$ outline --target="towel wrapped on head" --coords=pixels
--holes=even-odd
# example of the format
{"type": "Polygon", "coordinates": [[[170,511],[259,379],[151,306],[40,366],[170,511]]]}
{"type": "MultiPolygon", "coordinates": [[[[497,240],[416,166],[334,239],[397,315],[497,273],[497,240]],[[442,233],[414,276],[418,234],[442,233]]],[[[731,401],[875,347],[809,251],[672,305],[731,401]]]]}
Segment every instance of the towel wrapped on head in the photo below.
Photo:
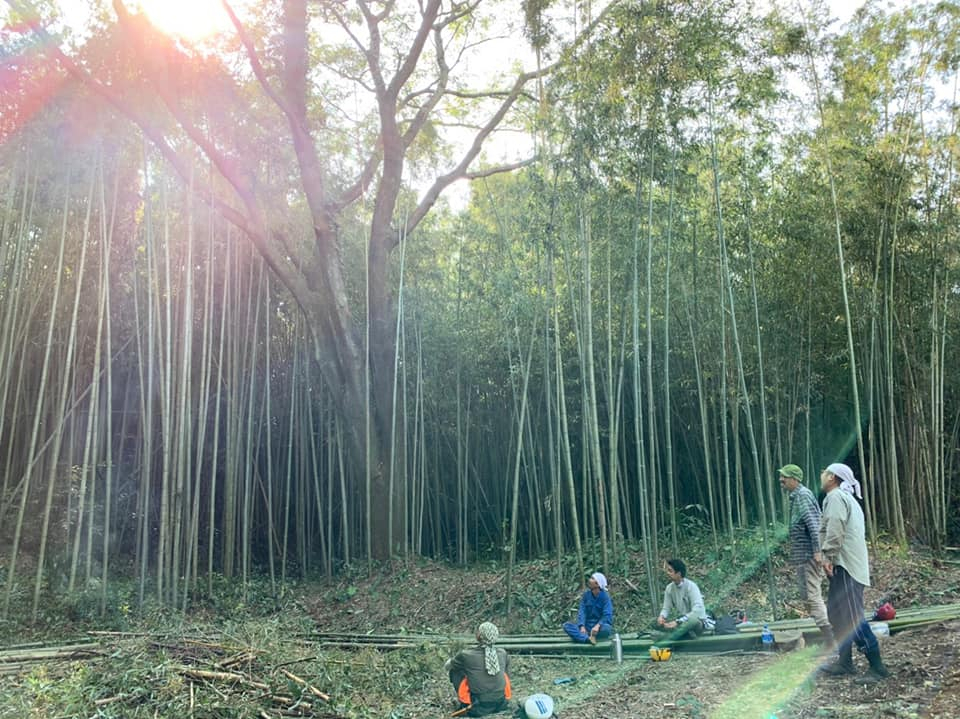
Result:
{"type": "Polygon", "coordinates": [[[477,635],[477,640],[484,649],[484,653],[485,669],[488,675],[493,676],[500,672],[500,665],[498,653],[495,644],[499,637],[499,630],[492,622],[484,622],[478,626],[477,635]]]}
{"type": "Polygon", "coordinates": [[[858,480],[855,479],[853,471],[848,465],[840,463],[832,463],[825,470],[838,477],[841,481],[839,487],[841,490],[845,491],[854,496],[858,499],[862,500],[861,486],[858,480]]]}

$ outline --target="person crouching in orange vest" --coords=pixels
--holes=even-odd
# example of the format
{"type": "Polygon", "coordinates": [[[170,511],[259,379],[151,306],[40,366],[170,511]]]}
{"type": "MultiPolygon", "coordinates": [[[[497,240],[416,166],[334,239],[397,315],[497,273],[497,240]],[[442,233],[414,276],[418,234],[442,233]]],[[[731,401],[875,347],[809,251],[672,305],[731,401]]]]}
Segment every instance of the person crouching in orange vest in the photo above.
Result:
{"type": "Polygon", "coordinates": [[[446,663],[445,667],[449,673],[449,677],[459,700],[461,713],[457,712],[458,716],[480,717],[502,711],[508,708],[507,702],[512,696],[510,681],[508,674],[509,658],[505,650],[495,646],[499,636],[499,629],[490,622],[482,622],[476,631],[477,646],[466,648],[446,663]]]}

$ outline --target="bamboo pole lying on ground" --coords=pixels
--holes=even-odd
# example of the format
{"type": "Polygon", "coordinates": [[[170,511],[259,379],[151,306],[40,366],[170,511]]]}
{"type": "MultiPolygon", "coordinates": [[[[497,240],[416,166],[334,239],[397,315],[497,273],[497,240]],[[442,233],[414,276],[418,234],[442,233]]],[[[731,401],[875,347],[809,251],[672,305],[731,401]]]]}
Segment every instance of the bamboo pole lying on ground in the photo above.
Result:
{"type": "Polygon", "coordinates": [[[281,669],[281,672],[288,678],[303,687],[313,695],[325,701],[330,701],[330,696],[308,683],[307,681],[285,669],[281,669]]]}
{"type": "Polygon", "coordinates": [[[266,684],[250,678],[243,674],[236,672],[229,672],[205,670],[189,667],[181,666],[176,668],[176,672],[191,678],[213,681],[222,681],[232,683],[244,684],[267,692],[271,688],[266,684]]]}
{"type": "Polygon", "coordinates": [[[98,654],[104,649],[99,643],[87,643],[58,646],[38,647],[24,649],[0,650],[0,664],[18,662],[41,661],[63,658],[74,658],[78,656],[98,654]]]}
{"type": "MultiPolygon", "coordinates": [[[[263,682],[256,682],[237,672],[222,671],[247,661],[255,661],[257,652],[246,648],[216,643],[216,637],[192,638],[160,634],[91,631],[88,635],[102,639],[96,642],[49,645],[35,643],[16,645],[0,650],[0,675],[18,673],[37,663],[81,659],[102,655],[107,648],[121,640],[151,638],[182,646],[197,647],[228,655],[215,665],[220,672],[183,667],[184,672],[193,677],[244,682],[258,687],[263,682]],[[196,672],[205,672],[210,676],[202,677],[196,672]]],[[[391,650],[414,649],[424,644],[472,644],[475,638],[469,635],[448,635],[437,633],[402,634],[360,634],[317,632],[298,639],[298,643],[329,648],[391,650]]],[[[641,633],[621,632],[624,655],[644,657],[652,645],[671,645],[676,651],[706,653],[749,650],[757,646],[762,624],[740,627],[735,635],[709,635],[690,640],[673,640],[669,636],[655,638],[641,633]]],[[[522,635],[502,636],[497,644],[513,653],[535,656],[607,656],[610,652],[610,641],[603,641],[596,645],[573,643],[559,633],[548,635],[522,635]]],[[[891,634],[960,619],[960,603],[900,610],[895,619],[885,622],[891,634]]],[[[796,619],[768,623],[775,635],[792,636],[798,634],[808,641],[818,642],[820,633],[811,619],[796,619]]],[[[304,687],[310,694],[326,701],[328,696],[299,677],[277,666],[287,679],[304,687]]]]}
{"type": "MultiPolygon", "coordinates": [[[[758,644],[762,623],[739,628],[736,634],[703,636],[697,639],[675,640],[668,636],[655,638],[643,633],[621,632],[624,654],[644,655],[653,644],[663,645],[668,644],[678,651],[710,653],[752,649],[758,644]]],[[[415,634],[353,634],[319,633],[310,637],[322,646],[344,648],[372,648],[385,651],[415,647],[420,644],[454,643],[471,644],[475,639],[469,635],[415,634]]],[[[497,644],[513,653],[544,656],[555,655],[607,655],[610,651],[610,643],[604,640],[597,645],[571,643],[562,634],[548,635],[523,635],[501,636],[497,644]]],[[[892,634],[898,632],[960,618],[960,604],[902,610],[894,620],[883,622],[892,634]]],[[[799,634],[807,641],[817,642],[821,639],[819,630],[811,619],[796,619],[767,623],[771,630],[786,637],[799,634]]]]}

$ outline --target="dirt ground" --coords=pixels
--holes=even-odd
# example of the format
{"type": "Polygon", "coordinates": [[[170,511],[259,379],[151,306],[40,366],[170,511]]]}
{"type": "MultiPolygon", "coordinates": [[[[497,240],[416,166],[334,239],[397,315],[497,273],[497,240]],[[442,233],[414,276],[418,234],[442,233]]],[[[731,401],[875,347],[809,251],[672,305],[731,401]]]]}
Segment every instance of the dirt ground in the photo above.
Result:
{"type": "MultiPolygon", "coordinates": [[[[529,633],[560,636],[560,624],[574,616],[580,589],[576,570],[548,560],[524,562],[516,566],[512,612],[507,614],[504,567],[491,561],[463,568],[421,560],[347,571],[334,580],[291,583],[280,600],[269,593],[270,582],[262,581],[242,597],[236,584],[224,583],[214,602],[182,615],[158,606],[140,615],[115,611],[106,618],[72,619],[67,607],[49,610],[50,625],[7,627],[8,643],[90,641],[89,630],[101,635],[99,649],[81,657],[36,663],[0,676],[0,718],[101,717],[105,719],[222,718],[301,716],[328,719],[443,719],[457,706],[442,664],[459,646],[447,636],[472,633],[479,621],[494,620],[505,634],[529,633]],[[371,647],[335,647],[317,641],[317,631],[357,634],[437,633],[436,640],[386,653],[371,647]],[[303,712],[304,683],[330,694],[330,700],[303,712]],[[242,667],[243,676],[196,677],[196,669],[220,671],[224,666],[242,667]],[[298,710],[281,711],[275,704],[288,692],[298,710]],[[302,680],[294,683],[282,670],[293,670],[302,680]]],[[[555,698],[561,719],[960,719],[960,619],[884,637],[881,651],[894,676],[878,684],[865,682],[866,661],[858,656],[859,675],[835,679],[819,676],[817,646],[779,653],[739,652],[709,655],[678,653],[667,663],[629,656],[619,665],[605,656],[531,657],[512,655],[510,671],[517,699],[542,691],[555,698]],[[566,677],[576,681],[555,685],[554,680],[566,677]]],[[[865,595],[868,608],[889,600],[899,609],[960,602],[960,562],[951,557],[935,560],[922,548],[900,548],[881,544],[872,548],[873,585],[865,595]]],[[[710,607],[719,613],[743,608],[755,622],[774,618],[768,599],[767,563],[744,549],[741,562],[733,552],[718,556],[692,542],[683,554],[710,607]]],[[[618,630],[625,635],[647,626],[654,614],[641,555],[627,552],[619,573],[610,573],[618,630]]],[[[796,617],[799,604],[790,566],[781,551],[771,557],[778,600],[776,618],[796,617]]],[[[667,578],[657,575],[654,586],[661,592],[667,578]]]]}
{"type": "MultiPolygon", "coordinates": [[[[542,691],[556,698],[559,718],[638,719],[651,716],[684,719],[861,719],[893,717],[935,719],[960,719],[960,620],[908,631],[882,639],[882,654],[894,676],[875,685],[865,681],[867,661],[856,655],[858,677],[828,678],[815,672],[822,659],[814,647],[786,654],[738,653],[719,655],[678,654],[666,664],[628,658],[620,667],[607,659],[582,659],[513,657],[512,673],[517,698],[542,691]],[[560,677],[576,677],[575,683],[555,686],[553,680],[560,677]]],[[[347,580],[330,591],[341,599],[330,603],[330,596],[316,597],[309,608],[320,624],[336,625],[338,631],[379,631],[427,630],[469,632],[477,621],[491,616],[505,631],[548,633],[574,612],[578,588],[557,588],[549,583],[553,572],[549,565],[532,563],[520,568],[520,585],[540,588],[537,602],[519,600],[512,619],[503,618],[503,574],[494,568],[462,570],[429,563],[399,566],[368,581],[347,580]]],[[[904,551],[886,547],[875,553],[872,587],[866,593],[867,607],[889,600],[900,608],[949,603],[959,599],[960,572],[956,563],[936,563],[919,548],[904,551]]],[[[394,716],[437,717],[448,715],[455,706],[450,689],[439,667],[436,677],[428,680],[422,692],[397,706],[394,716]]],[[[625,586],[624,578],[612,577],[619,627],[627,629],[649,619],[649,602],[625,586]]],[[[767,582],[762,572],[741,584],[734,600],[757,617],[763,616],[767,582]]],[[[786,616],[795,616],[799,603],[792,593],[791,568],[779,557],[774,561],[786,616]]],[[[635,586],[643,586],[644,578],[629,577],[635,586]]]]}
{"type": "MultiPolygon", "coordinates": [[[[555,698],[561,719],[638,719],[658,717],[695,719],[877,719],[892,717],[907,719],[957,719],[960,715],[960,663],[957,656],[960,643],[960,620],[940,626],[904,632],[882,640],[882,652],[893,677],[881,683],[866,682],[866,662],[861,656],[854,657],[860,673],[855,677],[829,678],[815,673],[821,659],[814,648],[788,654],[738,653],[718,656],[678,654],[665,664],[627,658],[621,667],[606,659],[581,660],[514,657],[511,674],[518,698],[541,690],[555,698]],[[576,683],[554,686],[553,680],[562,677],[576,677],[576,683]]],[[[447,715],[456,706],[444,677],[438,676],[417,696],[402,703],[395,716],[436,717],[447,715]]]]}

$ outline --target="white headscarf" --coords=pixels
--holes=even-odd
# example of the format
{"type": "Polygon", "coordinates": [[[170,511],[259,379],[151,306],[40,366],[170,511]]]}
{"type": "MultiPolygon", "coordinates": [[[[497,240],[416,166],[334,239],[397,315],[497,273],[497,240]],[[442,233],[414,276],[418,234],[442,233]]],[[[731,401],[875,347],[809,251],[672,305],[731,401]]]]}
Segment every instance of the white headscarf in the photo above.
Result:
{"type": "Polygon", "coordinates": [[[847,465],[839,463],[829,464],[826,470],[840,479],[841,481],[839,488],[862,500],[861,487],[859,481],[855,479],[852,469],[847,465]]]}
{"type": "Polygon", "coordinates": [[[597,582],[601,591],[605,591],[608,587],[608,583],[605,575],[599,572],[595,572],[589,577],[597,582]]]}

